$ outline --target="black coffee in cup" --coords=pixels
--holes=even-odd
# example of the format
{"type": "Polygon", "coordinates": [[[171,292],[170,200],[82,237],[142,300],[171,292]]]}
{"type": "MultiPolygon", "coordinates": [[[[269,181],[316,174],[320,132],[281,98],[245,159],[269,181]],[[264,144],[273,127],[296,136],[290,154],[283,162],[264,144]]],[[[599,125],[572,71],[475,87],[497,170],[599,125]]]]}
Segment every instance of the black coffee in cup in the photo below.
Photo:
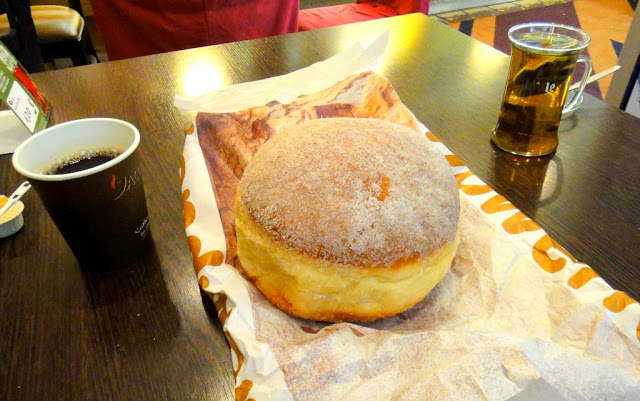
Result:
{"type": "Polygon", "coordinates": [[[42,173],[47,175],[68,174],[92,168],[100,165],[114,159],[122,153],[122,150],[117,148],[107,148],[103,149],[95,149],[77,152],[67,155],[52,162],[42,173]]]}

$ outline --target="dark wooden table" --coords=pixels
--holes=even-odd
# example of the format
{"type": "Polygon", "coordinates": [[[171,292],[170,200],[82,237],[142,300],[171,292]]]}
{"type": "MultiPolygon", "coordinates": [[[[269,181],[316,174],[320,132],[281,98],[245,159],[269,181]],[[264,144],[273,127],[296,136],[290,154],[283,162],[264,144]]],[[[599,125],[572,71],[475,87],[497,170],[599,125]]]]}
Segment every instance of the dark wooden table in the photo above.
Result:
{"type": "MultiPolygon", "coordinates": [[[[381,73],[390,79],[405,104],[478,176],[510,200],[581,261],[595,268],[612,286],[640,299],[640,192],[640,120],[589,96],[574,117],[561,123],[560,148],[553,157],[523,164],[491,146],[489,133],[496,121],[509,57],[422,15],[411,15],[366,23],[43,73],[33,77],[53,105],[53,124],[84,117],[105,116],[127,120],[140,128],[142,166],[155,246],[146,257],[125,269],[106,273],[82,271],[33,190],[24,197],[26,225],[19,233],[0,242],[0,400],[233,400],[234,390],[231,356],[210,301],[199,292],[183,227],[179,167],[185,132],[191,120],[173,107],[173,94],[186,94],[195,86],[205,87],[214,77],[225,84],[256,80],[290,72],[333,55],[358,40],[372,39],[388,28],[392,31],[390,47],[384,58],[381,73]]],[[[9,193],[24,180],[11,167],[10,156],[0,156],[0,181],[2,192],[9,193]]]]}

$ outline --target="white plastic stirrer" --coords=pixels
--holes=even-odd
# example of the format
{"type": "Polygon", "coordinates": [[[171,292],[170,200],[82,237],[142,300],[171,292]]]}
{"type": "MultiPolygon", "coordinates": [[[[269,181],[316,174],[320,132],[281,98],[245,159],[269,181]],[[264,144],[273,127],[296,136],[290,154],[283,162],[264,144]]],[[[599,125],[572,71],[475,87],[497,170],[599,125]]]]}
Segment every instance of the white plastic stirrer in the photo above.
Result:
{"type": "MultiPolygon", "coordinates": [[[[593,82],[603,78],[611,74],[616,71],[620,68],[620,65],[617,65],[613,67],[596,74],[591,75],[587,80],[585,85],[593,82]]],[[[580,82],[579,82],[570,86],[569,90],[574,90],[578,88],[579,88],[580,84],[580,82]]]]}
{"type": "Polygon", "coordinates": [[[20,199],[31,187],[30,183],[27,180],[20,185],[8,199],[6,203],[0,210],[0,217],[4,213],[20,199]]]}

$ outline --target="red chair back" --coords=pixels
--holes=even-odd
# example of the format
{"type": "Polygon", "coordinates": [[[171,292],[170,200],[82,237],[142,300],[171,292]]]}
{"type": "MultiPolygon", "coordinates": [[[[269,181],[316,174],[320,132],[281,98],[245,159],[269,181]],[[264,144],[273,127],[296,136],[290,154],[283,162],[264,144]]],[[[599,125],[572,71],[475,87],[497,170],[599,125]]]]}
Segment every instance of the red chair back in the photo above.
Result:
{"type": "Polygon", "coordinates": [[[109,59],[114,60],[203,46],[288,33],[297,31],[299,4],[299,0],[271,0],[267,1],[255,0],[175,0],[167,1],[147,0],[91,0],[94,16],[104,42],[109,59]]]}
{"type": "Polygon", "coordinates": [[[298,18],[298,30],[303,31],[345,24],[359,22],[381,18],[418,12],[428,14],[429,4],[429,0],[358,0],[354,3],[333,6],[319,7],[310,9],[300,10],[298,18]]]}
{"type": "Polygon", "coordinates": [[[430,0],[357,0],[356,3],[375,3],[384,5],[389,7],[393,9],[397,12],[397,15],[401,15],[419,12],[424,14],[428,14],[429,4],[430,0]]]}

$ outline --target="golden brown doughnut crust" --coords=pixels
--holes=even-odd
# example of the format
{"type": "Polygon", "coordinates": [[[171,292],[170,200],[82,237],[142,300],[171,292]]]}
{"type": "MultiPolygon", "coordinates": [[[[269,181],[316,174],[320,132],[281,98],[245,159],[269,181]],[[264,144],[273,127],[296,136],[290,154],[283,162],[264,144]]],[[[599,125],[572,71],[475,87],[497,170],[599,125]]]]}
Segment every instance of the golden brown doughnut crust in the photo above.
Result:
{"type": "Polygon", "coordinates": [[[236,226],[239,256],[246,274],[273,304],[297,316],[326,321],[369,320],[398,313],[419,302],[446,273],[456,251],[459,210],[458,190],[450,168],[443,156],[423,135],[406,127],[380,120],[347,118],[329,118],[310,121],[282,130],[259,150],[246,168],[238,189],[236,201],[236,226]]]}

